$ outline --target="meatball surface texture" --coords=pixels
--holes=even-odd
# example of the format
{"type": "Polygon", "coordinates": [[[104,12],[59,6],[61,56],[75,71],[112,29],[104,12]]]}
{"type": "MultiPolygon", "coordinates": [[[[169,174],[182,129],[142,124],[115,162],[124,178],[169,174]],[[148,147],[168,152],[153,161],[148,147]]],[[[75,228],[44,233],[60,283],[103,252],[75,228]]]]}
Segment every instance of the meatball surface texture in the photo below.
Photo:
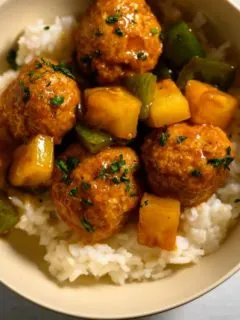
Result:
{"type": "Polygon", "coordinates": [[[96,0],[93,4],[81,19],[76,34],[77,57],[81,70],[87,73],[94,72],[99,83],[110,83],[117,82],[125,76],[150,71],[155,67],[162,52],[162,43],[160,40],[161,27],[151,10],[144,0],[96,0]]]}
{"type": "Polygon", "coordinates": [[[64,67],[48,59],[39,58],[24,66],[21,70],[17,79],[11,83],[7,89],[3,93],[0,98],[0,104],[4,114],[7,124],[12,135],[17,141],[22,142],[38,134],[48,135],[54,138],[55,144],[60,144],[63,137],[74,125],[76,120],[76,108],[80,101],[80,92],[76,83],[64,67]]]}
{"type": "Polygon", "coordinates": [[[154,130],[145,140],[142,150],[142,158],[144,162],[149,184],[152,190],[156,195],[173,197],[181,201],[182,207],[193,207],[206,201],[215,193],[218,188],[223,186],[229,174],[229,166],[233,160],[233,147],[226,135],[222,130],[216,127],[208,125],[197,125],[193,126],[184,123],[171,126],[165,129],[154,130]]]}
{"type": "Polygon", "coordinates": [[[77,231],[83,243],[95,243],[109,238],[121,229],[130,217],[139,204],[141,196],[141,189],[135,175],[139,167],[139,160],[134,151],[129,148],[123,147],[110,148],[103,151],[96,155],[90,155],[79,145],[72,145],[57,161],[57,167],[53,176],[53,182],[51,192],[52,198],[58,212],[61,217],[69,226],[77,231]]]}

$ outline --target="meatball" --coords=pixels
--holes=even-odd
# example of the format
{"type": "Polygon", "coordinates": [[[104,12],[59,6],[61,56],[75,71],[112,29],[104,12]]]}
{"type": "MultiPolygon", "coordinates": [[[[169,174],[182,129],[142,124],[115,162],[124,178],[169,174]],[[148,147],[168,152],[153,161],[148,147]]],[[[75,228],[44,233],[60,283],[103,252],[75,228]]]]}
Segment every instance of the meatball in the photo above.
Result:
{"type": "Polygon", "coordinates": [[[68,69],[52,61],[38,58],[22,68],[17,79],[11,83],[7,89],[3,93],[0,98],[1,109],[10,131],[12,135],[17,141],[22,142],[38,134],[48,135],[53,137],[56,144],[60,144],[64,135],[74,126],[76,119],[76,107],[80,102],[80,92],[68,69]]]}
{"type": "Polygon", "coordinates": [[[123,77],[132,74],[146,72],[153,69],[156,66],[158,59],[162,52],[162,44],[159,37],[162,28],[144,0],[96,0],[81,20],[76,33],[77,58],[81,69],[86,73],[95,72],[99,83],[110,83],[117,82],[123,77]]]}
{"type": "Polygon", "coordinates": [[[223,186],[229,174],[229,166],[233,160],[232,144],[221,129],[210,125],[197,125],[193,126],[183,123],[171,126],[166,129],[162,129],[154,131],[147,137],[142,148],[142,156],[147,173],[149,185],[154,193],[160,196],[169,196],[180,200],[183,207],[193,207],[205,201],[213,195],[219,187],[223,186]]]}
{"type": "Polygon", "coordinates": [[[141,196],[141,190],[136,176],[139,166],[139,160],[134,151],[126,147],[109,148],[96,155],[90,155],[79,145],[72,145],[57,161],[57,167],[53,175],[53,182],[51,190],[51,194],[53,201],[60,216],[69,226],[78,232],[83,243],[94,243],[105,240],[120,230],[139,204],[141,196]]]}

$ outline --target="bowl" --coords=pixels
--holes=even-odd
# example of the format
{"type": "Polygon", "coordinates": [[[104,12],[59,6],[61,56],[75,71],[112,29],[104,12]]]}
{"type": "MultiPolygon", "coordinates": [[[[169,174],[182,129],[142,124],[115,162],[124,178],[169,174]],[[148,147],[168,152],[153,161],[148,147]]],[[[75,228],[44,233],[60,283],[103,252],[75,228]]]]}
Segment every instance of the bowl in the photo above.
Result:
{"type": "MultiPolygon", "coordinates": [[[[195,299],[214,288],[236,272],[240,267],[240,255],[239,251],[240,235],[240,225],[239,223],[217,253],[202,259],[200,264],[180,269],[170,277],[154,282],[136,283],[117,286],[110,284],[107,280],[99,282],[83,279],[74,284],[69,284],[62,286],[53,281],[46,270],[43,260],[43,250],[38,244],[36,238],[31,238],[18,231],[13,232],[7,239],[0,239],[1,262],[0,273],[0,280],[11,289],[28,299],[40,305],[65,314],[89,318],[106,319],[116,319],[143,316],[160,312],[176,307],[195,299]]],[[[89,1],[81,0],[48,0],[47,5],[40,1],[28,0],[0,0],[0,28],[1,32],[0,49],[0,72],[6,68],[5,61],[6,53],[24,27],[42,17],[48,21],[57,15],[78,14],[86,9],[89,1]]],[[[183,0],[184,4],[196,10],[203,10],[227,39],[233,42],[240,51],[240,40],[238,32],[240,25],[240,9],[236,4],[222,0],[201,0],[197,1],[183,0]]]]}

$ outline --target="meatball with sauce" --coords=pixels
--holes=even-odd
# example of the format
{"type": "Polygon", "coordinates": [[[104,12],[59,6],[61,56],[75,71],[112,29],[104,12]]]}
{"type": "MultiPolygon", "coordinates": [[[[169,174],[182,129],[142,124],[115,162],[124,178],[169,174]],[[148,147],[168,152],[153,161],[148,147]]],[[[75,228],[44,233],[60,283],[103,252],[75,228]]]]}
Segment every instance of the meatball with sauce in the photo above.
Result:
{"type": "Polygon", "coordinates": [[[139,166],[139,160],[135,152],[129,148],[123,147],[110,148],[103,151],[96,155],[91,155],[84,150],[80,145],[72,145],[56,162],[56,168],[53,177],[53,182],[51,191],[51,195],[56,208],[61,218],[72,228],[78,232],[83,243],[94,243],[105,240],[113,235],[120,230],[131,216],[134,210],[138,207],[141,196],[141,189],[136,176],[139,166]]]}
{"type": "Polygon", "coordinates": [[[54,138],[55,144],[60,144],[63,137],[74,125],[76,120],[76,108],[80,101],[80,92],[76,83],[73,79],[73,75],[63,65],[59,65],[53,61],[39,58],[30,63],[22,68],[17,79],[13,81],[0,97],[0,104],[3,115],[6,120],[7,124],[12,135],[17,141],[22,142],[38,134],[48,135],[54,138]]]}
{"type": "Polygon", "coordinates": [[[160,196],[168,196],[180,200],[183,207],[192,207],[198,205],[207,200],[215,193],[218,188],[223,186],[229,174],[229,167],[233,159],[232,143],[229,140],[224,132],[219,128],[208,125],[197,125],[193,126],[184,123],[171,126],[165,129],[160,129],[152,132],[146,139],[142,149],[142,156],[147,173],[149,185],[154,193],[160,196]]]}
{"type": "Polygon", "coordinates": [[[159,37],[162,29],[157,20],[144,0],[96,0],[85,15],[81,20],[76,33],[77,58],[81,69],[86,73],[95,72],[99,83],[110,83],[117,82],[123,77],[132,74],[146,72],[153,69],[156,66],[158,59],[162,52],[162,44],[159,37]]]}

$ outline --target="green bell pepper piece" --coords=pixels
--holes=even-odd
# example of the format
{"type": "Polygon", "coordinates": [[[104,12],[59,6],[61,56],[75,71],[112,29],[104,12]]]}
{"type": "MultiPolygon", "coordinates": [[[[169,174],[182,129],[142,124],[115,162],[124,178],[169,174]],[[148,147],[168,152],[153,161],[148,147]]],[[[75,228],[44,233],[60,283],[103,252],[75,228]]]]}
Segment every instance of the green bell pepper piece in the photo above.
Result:
{"type": "Polygon", "coordinates": [[[183,90],[189,80],[193,80],[193,79],[197,80],[216,86],[223,91],[227,91],[231,86],[234,80],[236,71],[235,67],[224,62],[213,60],[208,58],[204,58],[194,57],[182,70],[179,75],[177,82],[177,85],[183,90]]]}
{"type": "Polygon", "coordinates": [[[19,217],[14,207],[13,206],[4,194],[1,193],[0,196],[0,235],[4,235],[8,233],[17,223],[19,219],[19,217]]]}
{"type": "Polygon", "coordinates": [[[90,129],[79,123],[78,123],[75,128],[75,129],[80,140],[88,151],[94,154],[99,152],[100,151],[104,148],[112,144],[113,140],[112,136],[102,132],[90,129]]]}
{"type": "Polygon", "coordinates": [[[172,66],[176,68],[181,68],[187,63],[195,56],[204,57],[206,56],[205,52],[202,46],[192,31],[189,27],[185,22],[181,22],[176,24],[167,32],[165,44],[165,48],[164,52],[165,56],[172,66]]]}
{"type": "Polygon", "coordinates": [[[157,78],[154,74],[150,73],[145,73],[141,74],[128,77],[125,80],[125,85],[129,91],[140,99],[142,103],[142,106],[140,114],[140,120],[146,120],[148,117],[150,108],[153,101],[156,87],[157,79],[157,78]]]}

